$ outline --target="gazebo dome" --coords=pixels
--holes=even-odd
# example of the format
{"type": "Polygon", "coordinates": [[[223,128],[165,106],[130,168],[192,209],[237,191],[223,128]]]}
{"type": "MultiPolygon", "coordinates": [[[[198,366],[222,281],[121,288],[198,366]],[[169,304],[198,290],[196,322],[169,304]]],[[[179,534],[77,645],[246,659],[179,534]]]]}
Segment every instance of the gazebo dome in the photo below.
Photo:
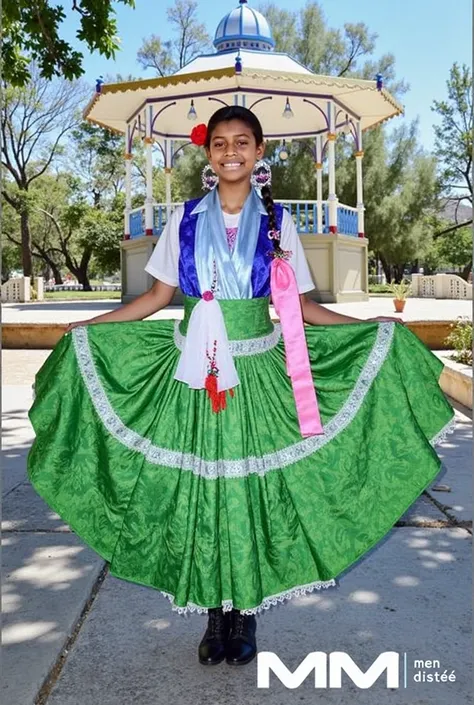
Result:
{"type": "Polygon", "coordinates": [[[269,24],[263,15],[249,7],[246,0],[239,0],[239,6],[233,10],[220,21],[215,34],[214,43],[217,52],[224,52],[234,50],[241,47],[252,50],[271,51],[275,44],[269,24]]]}

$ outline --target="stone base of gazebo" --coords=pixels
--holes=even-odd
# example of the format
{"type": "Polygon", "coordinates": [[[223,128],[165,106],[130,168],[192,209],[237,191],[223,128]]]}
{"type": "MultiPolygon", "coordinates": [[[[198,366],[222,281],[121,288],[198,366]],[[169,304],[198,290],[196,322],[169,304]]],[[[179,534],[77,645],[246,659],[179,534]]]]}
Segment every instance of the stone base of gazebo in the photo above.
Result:
{"type": "MultiPolygon", "coordinates": [[[[338,234],[322,235],[300,235],[308,263],[317,288],[309,294],[310,298],[320,303],[331,303],[368,301],[368,239],[338,234]]],[[[134,239],[125,240],[121,242],[122,302],[128,303],[152,286],[155,279],[144,270],[145,265],[149,258],[158,239],[156,236],[147,236],[134,239]]],[[[176,305],[182,302],[182,293],[178,290],[172,303],[176,305]]]]}
{"type": "Polygon", "coordinates": [[[125,240],[121,241],[121,259],[122,303],[128,303],[144,292],[151,288],[155,280],[151,275],[146,272],[144,268],[153,251],[154,247],[158,241],[158,237],[154,236],[141,237],[141,238],[125,240]]]}
{"type": "Polygon", "coordinates": [[[309,294],[313,300],[324,303],[335,303],[365,301],[369,301],[368,286],[368,239],[339,234],[304,235],[300,236],[316,289],[309,294]]]}

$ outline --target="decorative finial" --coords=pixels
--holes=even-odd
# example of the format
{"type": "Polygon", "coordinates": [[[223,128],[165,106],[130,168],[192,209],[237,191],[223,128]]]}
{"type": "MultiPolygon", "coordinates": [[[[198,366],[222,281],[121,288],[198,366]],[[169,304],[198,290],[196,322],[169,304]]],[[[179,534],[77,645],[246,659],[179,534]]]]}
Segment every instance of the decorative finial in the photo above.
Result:
{"type": "Polygon", "coordinates": [[[241,5],[246,4],[247,4],[247,1],[249,0],[239,0],[239,2],[241,5]]]}
{"type": "Polygon", "coordinates": [[[377,90],[381,91],[383,87],[383,77],[381,73],[377,73],[376,78],[377,83],[376,84],[377,90]]]}
{"type": "Polygon", "coordinates": [[[102,75],[97,79],[96,80],[96,91],[97,93],[101,93],[101,89],[104,82],[103,76],[102,75]]]}
{"type": "Polygon", "coordinates": [[[240,74],[242,71],[242,60],[240,54],[240,50],[239,52],[235,59],[235,72],[236,74],[240,74]]]}

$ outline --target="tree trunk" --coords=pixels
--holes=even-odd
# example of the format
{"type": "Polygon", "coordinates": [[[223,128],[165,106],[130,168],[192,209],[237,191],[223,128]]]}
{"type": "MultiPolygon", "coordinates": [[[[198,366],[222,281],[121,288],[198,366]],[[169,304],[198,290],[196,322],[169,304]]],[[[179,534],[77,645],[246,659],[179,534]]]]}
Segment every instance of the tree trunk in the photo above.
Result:
{"type": "Polygon", "coordinates": [[[465,266],[462,271],[460,275],[466,282],[472,269],[472,265],[473,263],[472,258],[468,265],[465,266]]]}
{"type": "Polygon", "coordinates": [[[84,291],[91,291],[92,289],[89,280],[87,270],[87,265],[84,269],[82,266],[78,268],[75,274],[80,284],[82,284],[84,291]]]}
{"type": "Polygon", "coordinates": [[[33,246],[39,251],[31,253],[36,257],[40,258],[49,268],[52,272],[55,280],[55,284],[63,284],[61,273],[59,267],[55,261],[49,256],[47,251],[43,249],[33,242],[33,246]]]}
{"type": "Polygon", "coordinates": [[[396,283],[400,283],[403,280],[404,276],[405,263],[401,264],[398,264],[394,265],[395,279],[396,283]]]}
{"type": "Polygon", "coordinates": [[[83,286],[83,291],[92,291],[88,276],[88,272],[87,272],[91,257],[92,257],[92,247],[87,247],[83,252],[77,276],[79,281],[83,286]]]}
{"type": "Polygon", "coordinates": [[[62,276],[60,271],[56,264],[53,262],[51,262],[50,265],[56,285],[62,285],[63,283],[62,276]]]}
{"type": "Polygon", "coordinates": [[[32,277],[32,262],[31,249],[30,234],[28,218],[28,213],[26,210],[22,210],[20,214],[21,230],[22,257],[23,275],[26,277],[32,277]]]}
{"type": "Polygon", "coordinates": [[[63,245],[62,250],[65,259],[66,265],[69,270],[77,279],[80,284],[82,284],[84,291],[91,291],[91,287],[88,276],[88,268],[92,254],[92,246],[87,246],[83,251],[80,263],[78,266],[74,261],[67,250],[63,245]]]}
{"type": "Polygon", "coordinates": [[[392,278],[392,269],[391,267],[382,255],[380,255],[380,261],[388,284],[391,282],[392,278]]]}

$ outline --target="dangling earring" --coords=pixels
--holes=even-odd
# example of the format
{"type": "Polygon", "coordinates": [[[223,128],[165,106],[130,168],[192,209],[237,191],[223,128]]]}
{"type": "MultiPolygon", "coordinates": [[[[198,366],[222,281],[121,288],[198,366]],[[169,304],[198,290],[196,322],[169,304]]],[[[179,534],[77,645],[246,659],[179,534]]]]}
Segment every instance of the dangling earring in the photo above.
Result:
{"type": "Polygon", "coordinates": [[[201,173],[202,186],[203,190],[207,190],[212,191],[217,185],[219,181],[219,177],[215,172],[210,164],[207,164],[203,169],[201,173]]]}
{"type": "Polygon", "coordinates": [[[258,160],[255,165],[250,179],[251,183],[256,189],[260,189],[266,186],[270,186],[272,181],[272,174],[270,166],[267,161],[262,160],[258,160]]]}

